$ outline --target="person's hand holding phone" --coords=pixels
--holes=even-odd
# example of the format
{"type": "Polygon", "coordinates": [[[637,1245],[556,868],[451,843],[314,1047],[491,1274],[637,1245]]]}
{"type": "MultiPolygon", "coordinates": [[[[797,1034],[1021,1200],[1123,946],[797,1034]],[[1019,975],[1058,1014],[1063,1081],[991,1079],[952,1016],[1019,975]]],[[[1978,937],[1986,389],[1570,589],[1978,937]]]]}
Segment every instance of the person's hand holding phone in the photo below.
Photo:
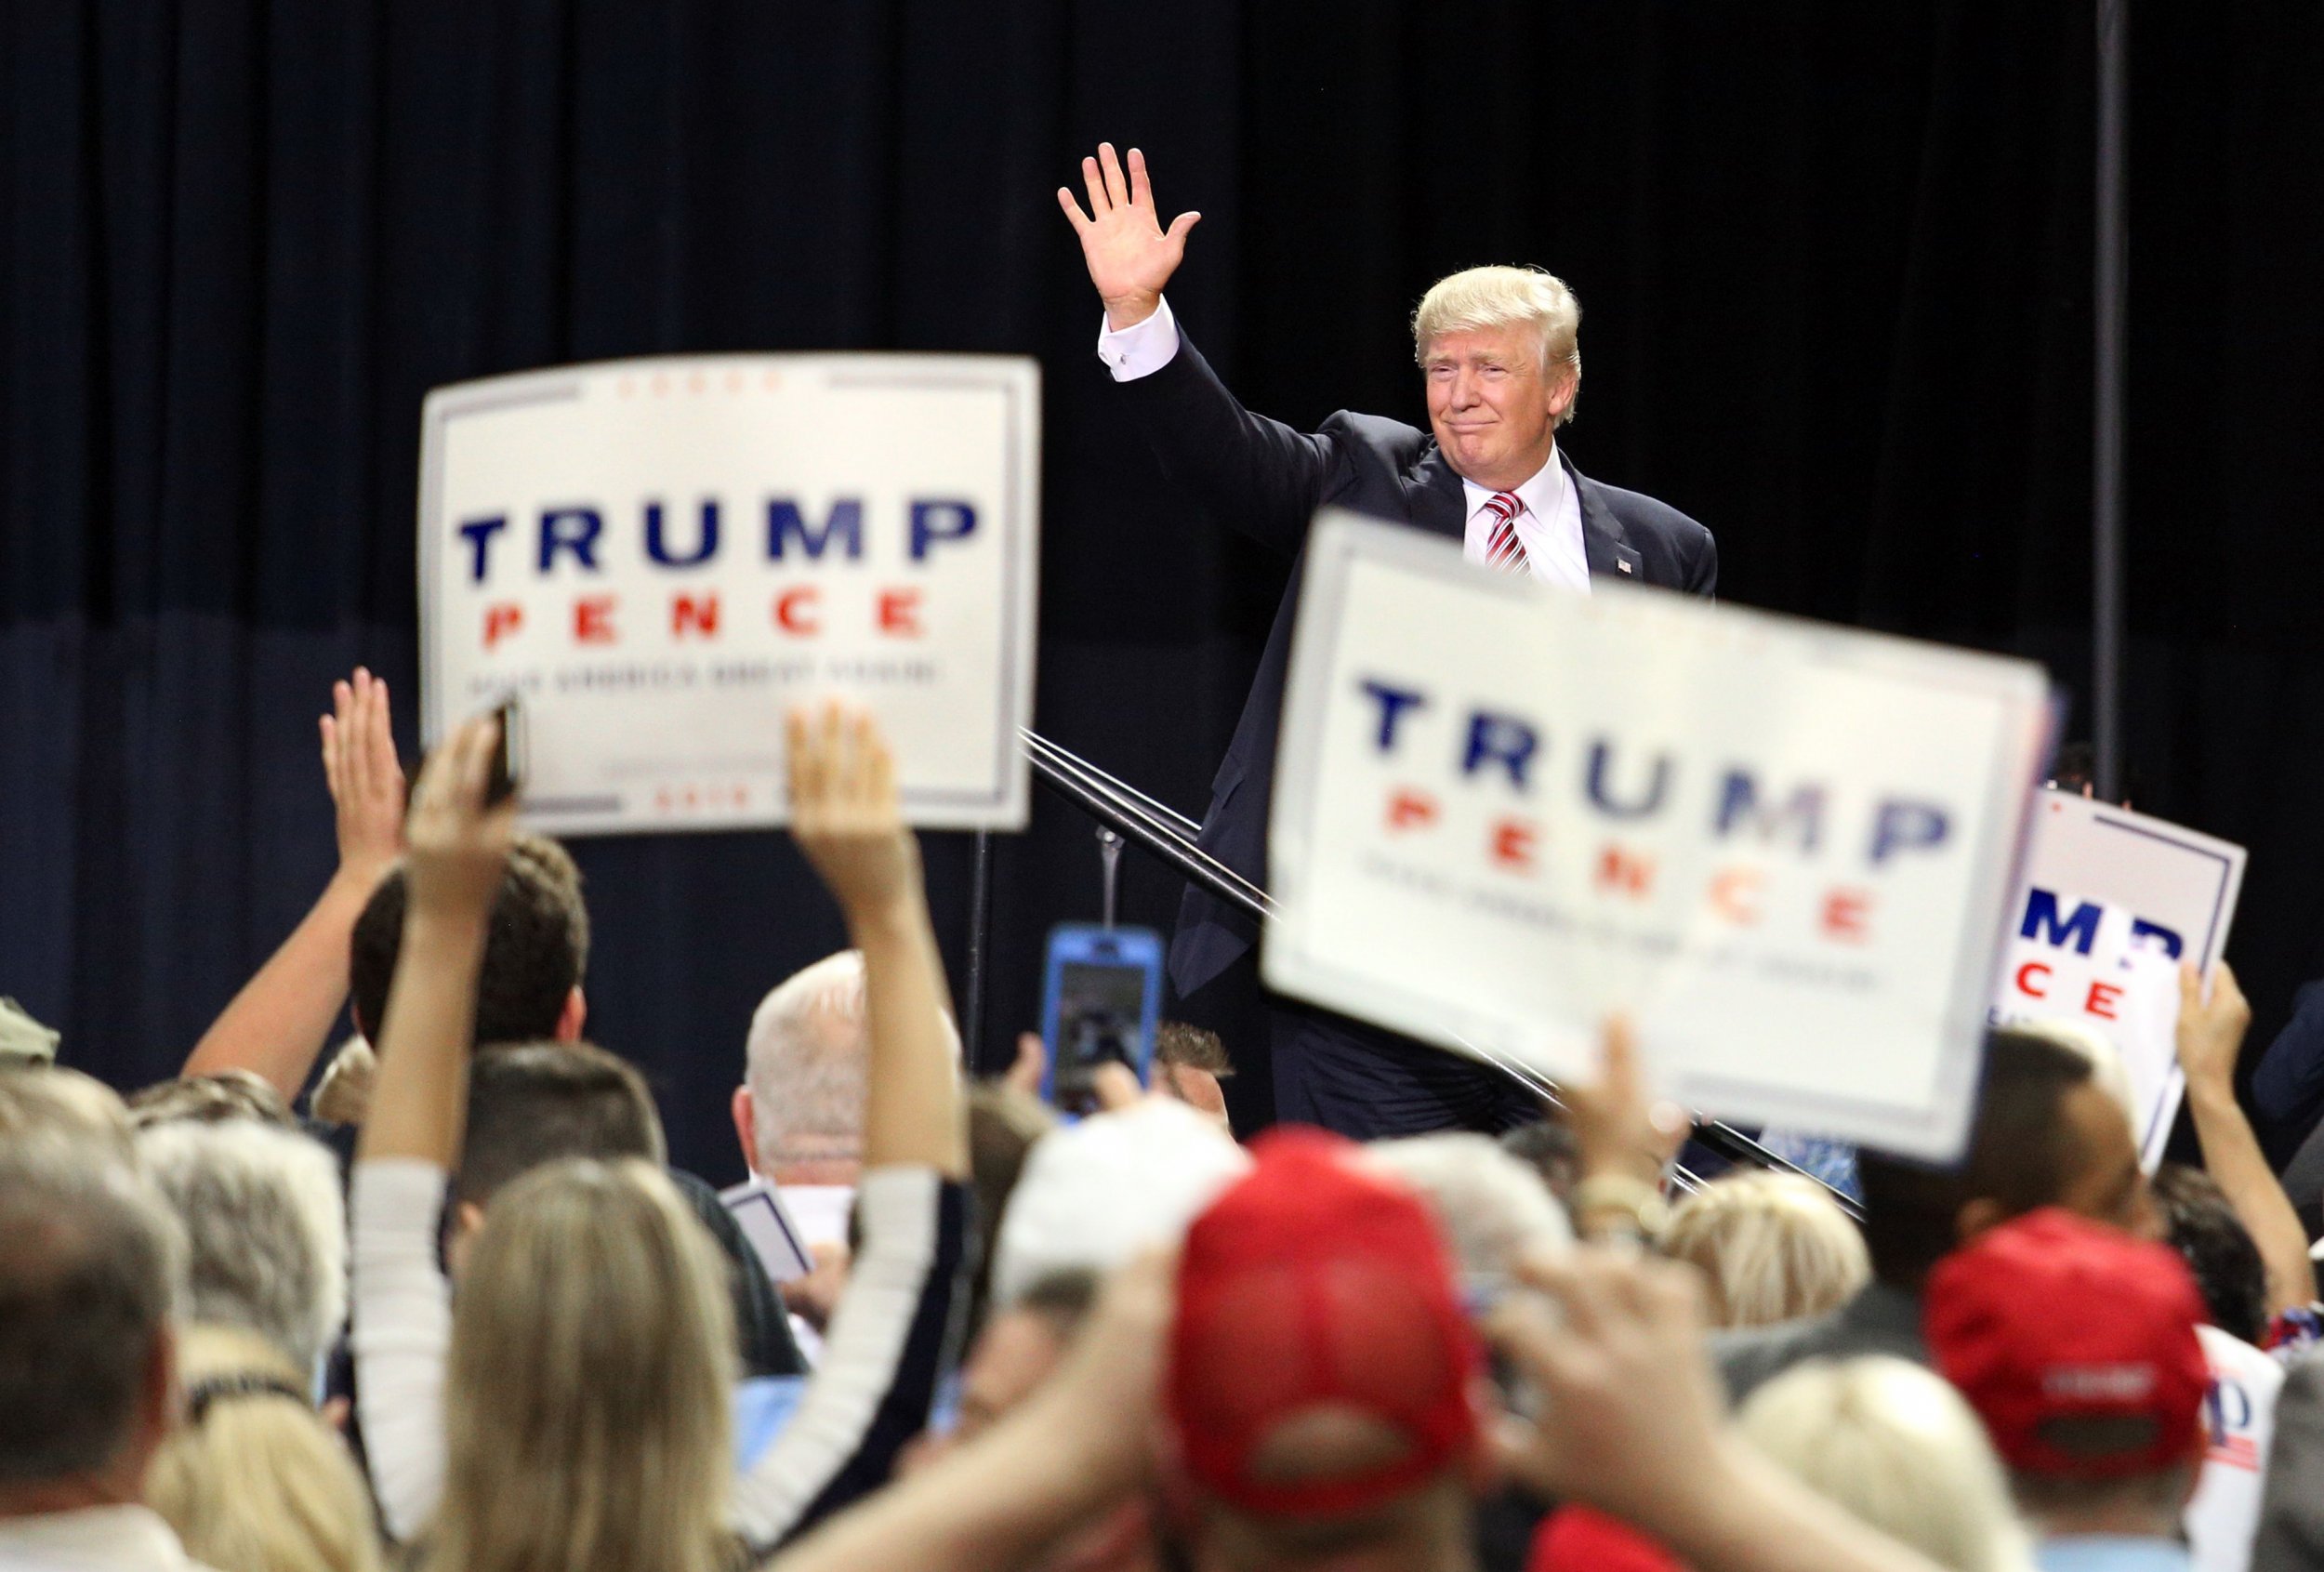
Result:
{"type": "Polygon", "coordinates": [[[485,797],[500,736],[500,722],[489,716],[462,724],[436,749],[422,771],[406,829],[410,914],[482,919],[500,890],[515,829],[516,807],[513,799],[488,806],[485,797]]]}

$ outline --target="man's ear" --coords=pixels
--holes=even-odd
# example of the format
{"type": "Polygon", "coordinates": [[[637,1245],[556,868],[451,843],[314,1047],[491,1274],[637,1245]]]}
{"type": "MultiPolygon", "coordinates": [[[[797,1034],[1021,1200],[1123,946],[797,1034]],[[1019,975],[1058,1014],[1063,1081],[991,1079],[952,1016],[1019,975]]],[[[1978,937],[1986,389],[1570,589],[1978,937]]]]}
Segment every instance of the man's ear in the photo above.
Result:
{"type": "Polygon", "coordinates": [[[1563,416],[1572,405],[1578,396],[1580,375],[1578,367],[1561,365],[1557,381],[1552,387],[1548,401],[1549,411],[1553,421],[1563,416]]]}
{"type": "Polygon", "coordinates": [[[555,1028],[555,1040],[567,1043],[577,1041],[582,1037],[588,1011],[586,997],[580,984],[576,983],[569,991],[555,1028]]]}
{"type": "Polygon", "coordinates": [[[733,1091],[731,1101],[731,1113],[737,1140],[748,1171],[757,1172],[757,1156],[755,1140],[755,1105],[751,1091],[747,1085],[740,1085],[733,1091]]]}

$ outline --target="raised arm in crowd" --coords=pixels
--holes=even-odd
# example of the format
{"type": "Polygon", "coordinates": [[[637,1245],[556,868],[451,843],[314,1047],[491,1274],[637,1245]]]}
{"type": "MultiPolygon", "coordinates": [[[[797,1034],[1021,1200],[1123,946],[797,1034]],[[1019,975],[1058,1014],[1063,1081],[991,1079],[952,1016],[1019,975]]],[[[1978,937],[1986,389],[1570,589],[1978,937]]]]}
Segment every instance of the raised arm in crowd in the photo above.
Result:
{"type": "Polygon", "coordinates": [[[461,1149],[474,997],[486,919],[513,831],[513,807],[483,805],[491,722],[456,731],[431,759],[414,793],[403,945],[384,1018],[378,1079],[358,1149],[351,1198],[359,1407],[383,1514],[393,1535],[469,1561],[492,1537],[550,1536],[574,1565],[621,1565],[627,1526],[572,1503],[649,1499],[674,1553],[706,1545],[765,1550],[878,1486],[929,1411],[967,1250],[966,1144],[942,977],[912,837],[900,826],[891,759],[868,720],[833,709],[790,727],[794,834],[836,896],[865,959],[871,1022],[860,1253],[815,1373],[787,1426],[739,1479],[723,1405],[733,1379],[731,1323],[715,1305],[692,1317],[684,1306],[722,1300],[706,1240],[656,1170],[641,1163],[556,1162],[495,1195],[466,1255],[456,1310],[436,1256],[447,1173],[461,1149]],[[655,1423],[668,1426],[667,1453],[718,1459],[715,1490],[675,1496],[637,1475],[656,1452],[655,1423]],[[532,1528],[508,1523],[499,1502],[541,1478],[566,1480],[565,1490],[536,1497],[532,1528]],[[677,1259],[641,1272],[635,1322],[624,1319],[623,1260],[653,1260],[655,1240],[677,1259]],[[717,1415],[706,1418],[684,1374],[715,1371],[717,1415]],[[591,1270],[590,1261],[623,1248],[624,1218],[635,1219],[635,1248],[591,1270]],[[564,1415],[550,1435],[527,1430],[543,1411],[564,1415]]]}

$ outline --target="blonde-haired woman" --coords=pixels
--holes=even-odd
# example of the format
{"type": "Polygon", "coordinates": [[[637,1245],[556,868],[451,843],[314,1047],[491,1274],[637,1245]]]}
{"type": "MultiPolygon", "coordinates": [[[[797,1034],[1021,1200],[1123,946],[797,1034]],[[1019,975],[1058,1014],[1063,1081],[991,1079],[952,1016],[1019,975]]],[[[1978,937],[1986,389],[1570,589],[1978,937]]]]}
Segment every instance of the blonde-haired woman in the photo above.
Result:
{"type": "Polygon", "coordinates": [[[1859,1230],[1819,1184],[1791,1173],[1731,1173],[1705,1185],[1676,1207],[1659,1241],[1663,1253],[1698,1267],[1710,1284],[1712,1324],[1723,1328],[1759,1327],[1832,1311],[1855,1296],[1869,1279],[1869,1259],[1859,1230]]]}
{"type": "Polygon", "coordinates": [[[735,1378],[731,1301],[716,1246],[665,1175],[643,1160],[558,1162],[520,1178],[495,1197],[468,1258],[455,1311],[445,1386],[443,1491],[425,1565],[456,1568],[591,1567],[718,1572],[736,1565],[744,1547],[723,1517],[734,1473],[729,1392],[735,1378]]]}
{"type": "Polygon", "coordinates": [[[171,1525],[193,1559],[224,1572],[377,1572],[382,1565],[377,1528],[364,1483],[339,1436],[310,1402],[308,1380],[289,1359],[259,1336],[240,1328],[197,1325],[186,1330],[179,1343],[181,1375],[187,1396],[185,1417],[156,1455],[146,1485],[147,1503],[171,1525]]]}
{"type": "Polygon", "coordinates": [[[374,1480],[390,1532],[414,1544],[427,1571],[717,1572],[756,1557],[879,1484],[927,1411],[967,1248],[967,1154],[944,984],[912,838],[901,826],[890,760],[869,721],[829,711],[815,727],[795,718],[790,735],[794,835],[839,903],[865,963],[869,1022],[864,1177],[857,1198],[863,1243],[817,1368],[790,1423],[739,1477],[733,1446],[733,1337],[722,1259],[665,1176],[649,1163],[565,1159],[519,1178],[495,1193],[465,1256],[456,1309],[436,1263],[435,1233],[450,1162],[461,1147],[468,1062],[484,929],[513,831],[513,807],[483,804],[494,734],[490,721],[464,726],[438,747],[412,797],[405,930],[381,1034],[378,1082],[362,1131],[351,1189],[359,1404],[374,1480]]]}
{"type": "Polygon", "coordinates": [[[1979,1419],[1947,1381],[1926,1369],[1895,1357],[1869,1356],[1841,1362],[1809,1361],[1760,1387],[1737,1416],[1743,1434],[1776,1465],[1851,1514],[1955,1572],[2014,1572],[2030,1567],[2028,1539],[2012,1504],[2008,1484],[1979,1419]]]}

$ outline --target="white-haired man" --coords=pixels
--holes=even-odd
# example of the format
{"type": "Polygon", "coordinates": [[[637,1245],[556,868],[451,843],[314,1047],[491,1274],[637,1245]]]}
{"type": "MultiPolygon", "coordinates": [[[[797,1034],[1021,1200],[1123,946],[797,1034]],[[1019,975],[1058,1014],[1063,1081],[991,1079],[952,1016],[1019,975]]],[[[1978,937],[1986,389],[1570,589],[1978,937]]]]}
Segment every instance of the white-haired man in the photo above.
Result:
{"type": "MultiPolygon", "coordinates": [[[[1186,338],[1162,297],[1198,214],[1159,224],[1142,152],[1130,149],[1126,171],[1109,144],[1082,163],[1090,212],[1059,190],[1106,313],[1098,353],[1166,469],[1219,516],[1295,559],[1315,509],[1332,504],[1459,540],[1472,561],[1587,593],[1593,579],[1644,584],[1709,597],[1716,589],[1717,550],[1708,529],[1657,500],[1587,480],[1558,449],[1553,434],[1572,415],[1579,383],[1578,306],[1563,282],[1536,269],[1474,268],[1442,280],[1423,297],[1413,320],[1416,358],[1423,373],[1431,430],[1342,410],[1308,435],[1244,410],[1186,338]]],[[[1492,1130],[1534,1117],[1533,1100],[1496,1072],[1354,1023],[1276,1001],[1271,1041],[1277,1116],[1366,1138],[1464,1126],[1492,1130]]],[[[1217,774],[1199,844],[1248,878],[1264,881],[1266,814],[1300,575],[1295,569],[1229,750],[1217,774]]],[[[1198,890],[1189,890],[1170,957],[1171,978],[1182,996],[1217,978],[1256,942],[1252,922],[1198,890]]]]}
{"type": "Polygon", "coordinates": [[[819,1332],[845,1284],[849,1260],[849,1224],[861,1163],[866,1057],[865,979],[861,955],[851,949],[824,958],[790,975],[767,994],[754,1013],[746,1046],[746,1079],[733,1093],[732,1113],[739,1144],[751,1170],[776,1187],[815,1264],[812,1274],[777,1285],[791,1314],[793,1334],[812,1360],[820,1350],[819,1332]]]}

